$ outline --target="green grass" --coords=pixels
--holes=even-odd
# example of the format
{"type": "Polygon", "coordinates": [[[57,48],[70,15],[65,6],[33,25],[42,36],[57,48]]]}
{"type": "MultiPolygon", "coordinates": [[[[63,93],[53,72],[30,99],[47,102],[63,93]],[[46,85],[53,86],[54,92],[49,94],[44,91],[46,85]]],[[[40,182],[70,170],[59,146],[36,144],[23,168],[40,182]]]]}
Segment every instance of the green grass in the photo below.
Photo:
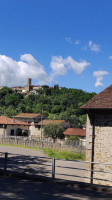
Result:
{"type": "Polygon", "coordinates": [[[21,145],[15,145],[7,144],[3,143],[5,144],[0,144],[0,146],[9,146],[14,147],[25,148],[35,150],[37,151],[41,148],[37,147],[33,147],[21,145]]]}
{"type": "Polygon", "coordinates": [[[11,145],[7,144],[3,143],[5,144],[0,144],[0,146],[10,146],[24,148],[30,149],[38,151],[39,149],[43,150],[45,154],[46,154],[50,157],[53,157],[59,159],[74,160],[85,160],[85,155],[79,153],[75,153],[66,151],[60,151],[53,149],[49,149],[36,147],[32,147],[21,145],[15,146],[17,145],[11,145]]]}
{"type": "Polygon", "coordinates": [[[48,154],[49,157],[53,157],[59,159],[74,160],[85,160],[85,155],[79,153],[75,153],[66,151],[60,151],[52,149],[44,149],[44,151],[47,155],[48,154]]]}

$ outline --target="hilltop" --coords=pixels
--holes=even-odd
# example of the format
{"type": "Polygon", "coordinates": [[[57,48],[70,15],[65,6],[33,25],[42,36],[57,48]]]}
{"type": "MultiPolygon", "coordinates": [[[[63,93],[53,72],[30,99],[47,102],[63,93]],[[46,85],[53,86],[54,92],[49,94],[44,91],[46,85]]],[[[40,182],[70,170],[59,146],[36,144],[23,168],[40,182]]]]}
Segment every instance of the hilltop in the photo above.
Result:
{"type": "Polygon", "coordinates": [[[70,122],[73,128],[74,127],[81,126],[79,125],[85,123],[86,119],[86,115],[84,111],[79,108],[84,104],[95,95],[97,94],[93,93],[89,93],[78,89],[59,88],[57,84],[56,86],[51,88],[47,86],[42,86],[42,88],[39,88],[36,94],[30,93],[32,94],[22,93],[18,93],[10,88],[6,87],[3,87],[0,91],[0,115],[3,115],[11,117],[21,112],[32,113],[42,113],[43,111],[43,115],[47,118],[52,119],[63,119],[70,122]]]}

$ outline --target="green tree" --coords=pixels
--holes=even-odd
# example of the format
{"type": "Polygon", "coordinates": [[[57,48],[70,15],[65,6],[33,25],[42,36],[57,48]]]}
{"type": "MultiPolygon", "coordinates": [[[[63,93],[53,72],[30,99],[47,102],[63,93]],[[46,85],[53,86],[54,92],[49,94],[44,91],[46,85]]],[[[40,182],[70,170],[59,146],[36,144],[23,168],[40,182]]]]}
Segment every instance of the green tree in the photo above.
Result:
{"type": "Polygon", "coordinates": [[[43,131],[45,136],[53,138],[55,140],[57,138],[63,138],[64,137],[63,132],[64,132],[64,128],[60,125],[54,124],[50,124],[45,126],[44,127],[44,131],[43,131]]]}

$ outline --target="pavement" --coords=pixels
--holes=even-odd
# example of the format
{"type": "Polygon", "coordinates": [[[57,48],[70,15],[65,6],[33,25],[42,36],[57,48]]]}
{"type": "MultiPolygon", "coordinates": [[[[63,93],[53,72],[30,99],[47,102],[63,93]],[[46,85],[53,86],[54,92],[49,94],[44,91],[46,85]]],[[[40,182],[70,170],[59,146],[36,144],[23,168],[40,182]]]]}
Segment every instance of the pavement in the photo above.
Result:
{"type": "Polygon", "coordinates": [[[59,185],[54,183],[40,182],[39,182],[28,180],[19,179],[10,177],[2,177],[1,175],[0,180],[0,199],[3,200],[47,200],[73,200],[71,199],[80,200],[108,200],[108,199],[112,200],[112,195],[107,194],[102,192],[102,193],[94,191],[76,188],[70,187],[63,185],[59,185]]]}
{"type": "MultiPolygon", "coordinates": [[[[52,181],[51,177],[52,167],[52,159],[47,157],[41,149],[37,151],[25,148],[14,147],[4,146],[0,146],[0,152],[8,152],[9,154],[8,156],[7,169],[18,174],[22,174],[22,176],[13,176],[9,173],[8,177],[4,176],[0,176],[0,200],[18,199],[37,200],[44,200],[42,199],[48,200],[49,198],[55,200],[55,199],[64,200],[71,199],[82,200],[110,199],[112,200],[112,192],[108,193],[108,188],[101,188],[96,186],[92,188],[91,186],[80,182],[84,182],[84,179],[78,176],[84,176],[84,170],[77,170],[77,168],[85,168],[84,163],[72,161],[56,160],[56,181],[52,181]],[[42,181],[42,176],[47,179],[42,181]],[[28,178],[25,179],[26,175],[32,179],[28,178]],[[68,180],[67,184],[64,180],[68,180]]],[[[4,161],[4,154],[0,153],[0,169],[2,169],[4,161]]]]}
{"type": "MultiPolygon", "coordinates": [[[[41,175],[47,177],[51,177],[52,175],[52,159],[50,158],[41,150],[36,151],[31,149],[17,147],[5,146],[0,146],[0,152],[7,152],[12,154],[10,155],[11,154],[8,155],[7,170],[15,172],[23,173],[31,175],[41,175]]],[[[84,181],[84,178],[82,178],[84,175],[84,170],[80,170],[82,169],[85,169],[85,164],[80,162],[71,161],[63,160],[57,160],[56,158],[55,167],[55,178],[60,179],[75,181],[80,181],[80,182],[84,181]]],[[[3,168],[3,164],[4,162],[2,158],[1,157],[0,167],[3,168]]],[[[0,155],[3,156],[5,155],[0,155]]]]}

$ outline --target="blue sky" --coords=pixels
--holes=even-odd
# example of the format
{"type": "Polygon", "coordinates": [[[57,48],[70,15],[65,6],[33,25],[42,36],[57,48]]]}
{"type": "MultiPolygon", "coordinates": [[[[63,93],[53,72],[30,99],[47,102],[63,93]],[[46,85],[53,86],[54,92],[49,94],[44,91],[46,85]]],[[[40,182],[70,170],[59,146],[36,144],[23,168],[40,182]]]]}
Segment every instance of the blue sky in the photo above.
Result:
{"type": "Polygon", "coordinates": [[[112,0],[34,0],[0,0],[0,85],[3,86],[7,85],[12,86],[25,85],[28,77],[33,78],[33,83],[41,85],[45,84],[53,86],[55,84],[59,84],[59,86],[70,88],[76,88],[91,92],[97,92],[97,94],[112,83],[112,0]]]}

